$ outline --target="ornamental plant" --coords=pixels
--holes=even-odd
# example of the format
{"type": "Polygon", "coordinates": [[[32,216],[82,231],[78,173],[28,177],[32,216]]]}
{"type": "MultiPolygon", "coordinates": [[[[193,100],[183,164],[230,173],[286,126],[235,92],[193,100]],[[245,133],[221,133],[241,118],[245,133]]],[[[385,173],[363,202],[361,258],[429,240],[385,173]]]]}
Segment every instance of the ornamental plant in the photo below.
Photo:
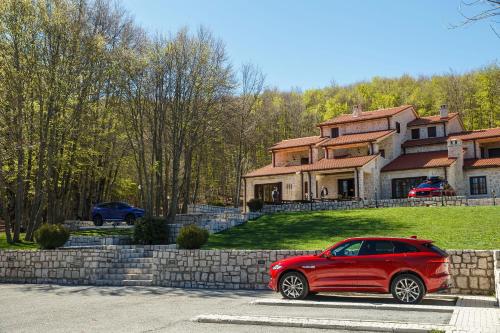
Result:
{"type": "Polygon", "coordinates": [[[182,227],[177,238],[176,242],[180,249],[198,249],[202,246],[208,241],[209,235],[208,231],[195,225],[187,225],[182,227]]]}
{"type": "Polygon", "coordinates": [[[70,236],[70,232],[68,228],[60,224],[42,224],[34,233],[34,238],[36,243],[43,249],[55,249],[63,246],[68,240],[70,236]]]}

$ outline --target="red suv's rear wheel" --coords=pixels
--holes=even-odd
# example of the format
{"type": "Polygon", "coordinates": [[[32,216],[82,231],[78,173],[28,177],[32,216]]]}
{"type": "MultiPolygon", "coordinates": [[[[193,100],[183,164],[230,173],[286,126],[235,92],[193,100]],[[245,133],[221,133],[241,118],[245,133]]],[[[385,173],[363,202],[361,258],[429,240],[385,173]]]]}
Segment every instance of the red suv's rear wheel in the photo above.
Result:
{"type": "Polygon", "coordinates": [[[396,277],[393,281],[391,285],[391,292],[394,298],[398,301],[402,303],[411,304],[417,304],[421,301],[425,294],[425,287],[423,283],[420,278],[412,274],[403,274],[396,277]]]}
{"type": "Polygon", "coordinates": [[[301,273],[297,272],[289,272],[284,274],[280,280],[280,284],[279,288],[282,296],[288,299],[304,299],[309,293],[307,280],[301,273]]]}

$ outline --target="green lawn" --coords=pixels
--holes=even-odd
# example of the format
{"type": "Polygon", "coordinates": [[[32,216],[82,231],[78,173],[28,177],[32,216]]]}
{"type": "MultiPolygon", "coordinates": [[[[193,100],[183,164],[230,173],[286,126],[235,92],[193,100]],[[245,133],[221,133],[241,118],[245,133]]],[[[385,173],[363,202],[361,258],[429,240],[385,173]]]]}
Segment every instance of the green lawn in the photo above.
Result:
{"type": "Polygon", "coordinates": [[[368,209],[345,211],[328,211],[285,213],[266,215],[256,220],[220,233],[211,235],[205,248],[214,249],[220,248],[243,249],[322,249],[338,241],[348,237],[363,236],[386,236],[407,237],[416,234],[419,238],[432,239],[439,246],[446,249],[500,249],[500,207],[416,207],[368,209]]]}
{"type": "MultiPolygon", "coordinates": [[[[38,247],[36,243],[30,242],[24,242],[24,241],[20,243],[12,244],[7,243],[5,232],[1,232],[0,235],[0,250],[34,250],[38,249],[38,247]]],[[[23,239],[25,234],[21,234],[21,239],[23,239]]]]}

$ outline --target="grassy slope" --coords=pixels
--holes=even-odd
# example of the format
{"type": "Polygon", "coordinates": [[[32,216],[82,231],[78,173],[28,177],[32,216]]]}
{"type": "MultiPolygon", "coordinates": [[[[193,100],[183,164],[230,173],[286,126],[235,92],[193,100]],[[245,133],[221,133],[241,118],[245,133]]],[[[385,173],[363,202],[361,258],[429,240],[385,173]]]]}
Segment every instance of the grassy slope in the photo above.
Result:
{"type": "Polygon", "coordinates": [[[376,235],[383,236],[407,236],[416,235],[420,238],[433,239],[437,245],[447,249],[500,249],[500,207],[421,207],[369,209],[346,211],[333,211],[282,213],[264,216],[254,221],[218,234],[211,235],[208,243],[204,248],[265,249],[322,249],[335,242],[348,237],[376,235]]]}
{"type": "MultiPolygon", "coordinates": [[[[13,244],[8,244],[6,240],[6,236],[4,232],[0,232],[0,250],[33,250],[38,249],[38,248],[37,244],[30,242],[25,242],[13,244]]],[[[23,239],[25,234],[21,234],[21,239],[23,239]]]]}

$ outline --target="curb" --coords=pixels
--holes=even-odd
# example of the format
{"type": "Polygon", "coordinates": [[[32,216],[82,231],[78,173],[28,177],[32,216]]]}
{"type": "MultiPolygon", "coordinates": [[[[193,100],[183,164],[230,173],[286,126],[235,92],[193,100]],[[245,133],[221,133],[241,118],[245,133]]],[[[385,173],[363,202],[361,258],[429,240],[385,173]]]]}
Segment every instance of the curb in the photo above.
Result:
{"type": "Polygon", "coordinates": [[[232,324],[239,325],[251,325],[268,326],[291,327],[306,328],[329,329],[354,330],[360,330],[380,332],[407,333],[426,333],[432,330],[450,331],[455,328],[449,325],[429,324],[410,324],[391,322],[384,322],[356,321],[342,320],[299,318],[269,317],[270,316],[245,316],[217,315],[210,314],[206,315],[200,315],[191,319],[191,321],[202,323],[232,324]]]}
{"type": "Polygon", "coordinates": [[[361,303],[330,302],[307,301],[293,300],[257,300],[249,303],[253,305],[278,306],[293,306],[302,307],[325,308],[335,308],[358,309],[368,309],[410,311],[429,312],[452,313],[457,306],[436,306],[416,305],[394,304],[361,303]]]}

